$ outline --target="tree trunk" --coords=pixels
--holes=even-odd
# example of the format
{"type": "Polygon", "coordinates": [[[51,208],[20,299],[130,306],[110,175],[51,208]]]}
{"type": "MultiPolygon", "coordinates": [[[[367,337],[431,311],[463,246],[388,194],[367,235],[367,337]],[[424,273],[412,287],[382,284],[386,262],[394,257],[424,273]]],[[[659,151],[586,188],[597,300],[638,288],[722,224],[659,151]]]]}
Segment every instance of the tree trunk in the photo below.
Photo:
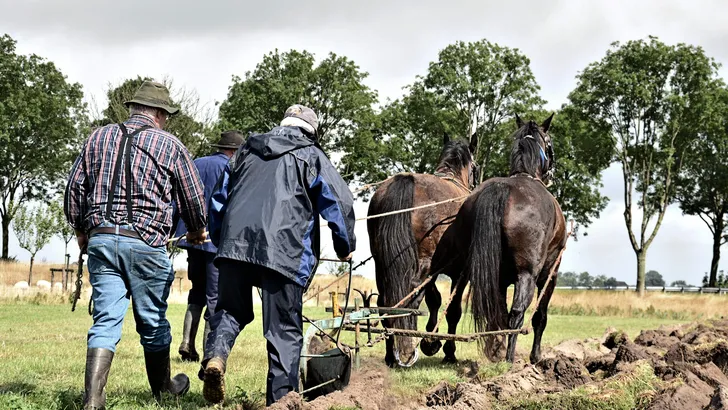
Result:
{"type": "Polygon", "coordinates": [[[637,290],[640,296],[645,296],[645,278],[646,254],[646,250],[642,249],[643,250],[636,251],[637,261],[637,290]]]}
{"type": "Polygon", "coordinates": [[[32,286],[32,273],[34,261],[34,256],[31,256],[30,262],[30,266],[28,280],[28,285],[31,286],[32,286]]]}
{"type": "Polygon", "coordinates": [[[713,254],[711,263],[711,267],[708,287],[717,287],[717,278],[718,266],[720,258],[720,249],[722,240],[723,226],[723,218],[718,218],[716,225],[714,228],[713,245],[713,254]]]}
{"type": "Polygon", "coordinates": [[[9,255],[9,226],[12,219],[7,215],[3,215],[2,220],[2,238],[3,242],[2,247],[2,259],[8,259],[9,255]]]}

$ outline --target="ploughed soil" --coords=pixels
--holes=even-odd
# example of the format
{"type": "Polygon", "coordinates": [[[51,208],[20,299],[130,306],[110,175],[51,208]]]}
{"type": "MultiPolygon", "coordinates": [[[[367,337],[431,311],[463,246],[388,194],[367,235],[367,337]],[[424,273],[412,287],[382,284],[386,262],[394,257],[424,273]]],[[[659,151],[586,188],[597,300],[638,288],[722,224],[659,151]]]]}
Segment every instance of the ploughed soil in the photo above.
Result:
{"type": "Polygon", "coordinates": [[[715,320],[702,323],[661,327],[655,330],[644,330],[633,339],[621,332],[609,328],[601,338],[582,340],[569,340],[551,348],[544,347],[540,363],[532,364],[519,359],[504,375],[490,378],[480,376],[476,362],[463,362],[459,364],[464,381],[453,385],[444,381],[432,388],[417,399],[401,399],[388,392],[388,368],[374,360],[364,361],[361,370],[352,370],[350,384],[344,389],[307,402],[293,392],[270,408],[280,410],[326,410],[335,409],[392,410],[427,409],[452,410],[473,409],[531,408],[534,401],[578,393],[581,401],[556,401],[556,403],[583,403],[571,408],[593,408],[590,403],[606,402],[616,396],[628,394],[636,395],[634,407],[648,409],[728,409],[728,320],[715,320]]]}

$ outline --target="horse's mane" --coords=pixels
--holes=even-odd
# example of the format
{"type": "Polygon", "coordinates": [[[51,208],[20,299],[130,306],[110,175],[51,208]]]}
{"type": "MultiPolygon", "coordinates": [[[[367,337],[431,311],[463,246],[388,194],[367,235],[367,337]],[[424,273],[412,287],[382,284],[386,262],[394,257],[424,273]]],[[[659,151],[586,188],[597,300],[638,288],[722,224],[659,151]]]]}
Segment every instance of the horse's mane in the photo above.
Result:
{"type": "Polygon", "coordinates": [[[541,154],[545,155],[540,144],[546,140],[543,132],[536,122],[530,121],[517,130],[513,135],[514,141],[512,147],[510,163],[510,175],[525,173],[534,177],[541,177],[543,172],[545,172],[544,161],[541,154]]]}
{"type": "Polygon", "coordinates": [[[463,169],[468,167],[472,161],[472,156],[470,152],[468,142],[461,140],[450,140],[445,145],[441,153],[436,170],[440,170],[447,169],[457,174],[463,169]]]}

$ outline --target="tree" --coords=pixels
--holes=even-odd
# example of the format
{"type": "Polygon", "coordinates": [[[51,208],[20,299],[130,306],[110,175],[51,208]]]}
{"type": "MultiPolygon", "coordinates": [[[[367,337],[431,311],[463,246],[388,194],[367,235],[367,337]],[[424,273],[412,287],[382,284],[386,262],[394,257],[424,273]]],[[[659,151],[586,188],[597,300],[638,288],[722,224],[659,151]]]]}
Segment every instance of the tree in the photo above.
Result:
{"type": "Polygon", "coordinates": [[[477,132],[479,141],[476,160],[482,167],[480,180],[495,175],[492,162],[497,154],[503,151],[503,130],[500,126],[511,120],[516,113],[524,113],[541,107],[544,102],[537,94],[540,89],[530,68],[530,60],[518,50],[501,46],[483,39],[475,42],[457,42],[446,47],[439,52],[437,61],[430,63],[426,76],[418,76],[414,84],[408,87],[409,95],[388,105],[384,110],[388,119],[399,118],[397,126],[385,129],[394,143],[404,147],[398,151],[404,156],[403,164],[406,170],[417,170],[430,169],[437,159],[443,133],[461,137],[468,137],[477,132]],[[416,148],[424,148],[421,152],[416,148]],[[413,169],[412,165],[420,165],[413,169]]]}
{"type": "Polygon", "coordinates": [[[64,241],[64,256],[68,254],[68,246],[71,241],[76,238],[74,230],[67,221],[63,209],[62,200],[55,201],[52,201],[49,206],[49,211],[53,221],[53,233],[64,241]]]}
{"type": "Polygon", "coordinates": [[[578,279],[578,286],[581,286],[588,287],[593,285],[593,279],[588,272],[583,272],[579,274],[578,279]]]}
{"type": "Polygon", "coordinates": [[[613,287],[618,286],[618,282],[616,278],[612,277],[610,277],[604,282],[604,286],[607,287],[613,287]]]}
{"type": "Polygon", "coordinates": [[[267,132],[281,122],[283,114],[290,105],[298,103],[312,108],[319,117],[319,141],[324,149],[340,149],[346,152],[353,148],[344,142],[353,139],[359,131],[370,131],[373,115],[372,106],[377,100],[377,94],[362,82],[369,74],[360,69],[354,62],[345,57],[331,53],[316,66],[313,53],[294,50],[280,54],[277,49],[265,56],[252,72],[246,72],[243,79],[233,75],[233,83],[229,88],[227,98],[220,106],[220,118],[225,127],[238,129],[245,133],[267,132]]]}
{"type": "Polygon", "coordinates": [[[676,280],[678,281],[674,281],[669,285],[672,287],[692,287],[692,285],[688,285],[685,280],[676,280]]]}
{"type": "Polygon", "coordinates": [[[705,121],[700,124],[700,134],[691,149],[687,150],[685,163],[677,183],[677,199],[684,214],[699,216],[710,230],[713,240],[711,265],[708,286],[713,287],[717,286],[717,276],[721,246],[728,242],[728,90],[721,84],[717,84],[709,95],[709,102],[706,106],[705,121]]]}
{"type": "Polygon", "coordinates": [[[649,270],[651,271],[646,272],[645,278],[646,286],[660,286],[664,287],[665,286],[665,282],[662,276],[659,272],[653,270],[649,270]]]}
{"type": "Polygon", "coordinates": [[[593,281],[592,286],[597,287],[605,287],[606,283],[609,279],[604,275],[600,275],[596,277],[595,277],[593,281]]]}
{"type": "MultiPolygon", "coordinates": [[[[176,136],[187,148],[194,157],[206,155],[212,152],[209,143],[220,131],[213,119],[214,112],[201,103],[199,96],[195,91],[176,87],[170,78],[165,78],[161,81],[170,91],[172,105],[180,107],[180,112],[169,118],[165,126],[165,130],[176,136]]],[[[153,78],[137,76],[136,78],[128,79],[116,86],[108,83],[106,95],[108,102],[106,108],[96,114],[95,126],[101,126],[109,124],[122,122],[128,119],[129,111],[124,102],[132,99],[134,94],[143,82],[153,78]]]]}
{"type": "Polygon", "coordinates": [[[675,177],[681,172],[683,155],[691,140],[695,138],[695,124],[699,123],[708,90],[716,77],[717,64],[705,55],[701,48],[682,44],[670,47],[651,37],[647,40],[631,41],[623,45],[615,42],[602,60],[591,64],[579,74],[577,88],[568,95],[571,105],[585,118],[595,123],[597,128],[610,130],[607,141],[613,149],[615,160],[621,165],[624,185],[624,218],[629,238],[637,260],[637,287],[640,295],[644,295],[646,256],[649,248],[658,232],[669,204],[675,199],[675,177]],[[633,207],[635,201],[642,214],[635,220],[633,207]]]}
{"type": "Polygon", "coordinates": [[[80,145],[86,120],[85,108],[80,84],[67,82],[66,78],[53,64],[36,55],[20,55],[15,53],[16,43],[10,36],[0,36],[0,218],[2,222],[2,259],[8,259],[10,224],[21,206],[28,201],[47,198],[60,188],[80,145]]]}
{"type": "Polygon", "coordinates": [[[42,248],[48,244],[55,232],[54,217],[49,211],[47,207],[41,206],[31,209],[26,206],[20,206],[13,224],[14,231],[18,239],[20,247],[26,250],[31,254],[28,280],[28,284],[32,286],[32,273],[35,256],[42,248]]]}
{"type": "Polygon", "coordinates": [[[559,272],[557,278],[557,286],[571,287],[578,286],[578,278],[574,272],[559,272]]]}

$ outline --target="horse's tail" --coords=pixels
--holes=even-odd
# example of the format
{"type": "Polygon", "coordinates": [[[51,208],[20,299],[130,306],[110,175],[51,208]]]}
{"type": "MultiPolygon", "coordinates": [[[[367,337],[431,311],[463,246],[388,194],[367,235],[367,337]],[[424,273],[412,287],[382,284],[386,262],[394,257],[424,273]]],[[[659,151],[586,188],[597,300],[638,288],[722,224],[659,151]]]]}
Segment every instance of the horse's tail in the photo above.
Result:
{"type": "Polygon", "coordinates": [[[472,220],[472,236],[468,259],[466,263],[465,272],[471,284],[472,313],[477,332],[496,329],[505,329],[507,322],[506,317],[507,313],[505,295],[501,293],[500,275],[503,251],[502,247],[503,223],[505,207],[509,199],[510,190],[508,185],[497,182],[488,185],[482,190],[475,202],[472,220]]]}
{"type": "MultiPolygon", "coordinates": [[[[392,306],[402,299],[411,291],[410,286],[419,269],[417,253],[417,245],[412,226],[412,212],[404,212],[388,216],[368,220],[367,225],[370,242],[370,249],[375,261],[375,273],[378,293],[378,306],[392,306]]],[[[396,175],[387,188],[386,195],[380,198],[373,198],[368,211],[369,216],[413,207],[415,183],[413,175],[396,175]]],[[[415,317],[397,321],[397,325],[404,325],[408,328],[414,329],[416,325],[415,317]]]]}

